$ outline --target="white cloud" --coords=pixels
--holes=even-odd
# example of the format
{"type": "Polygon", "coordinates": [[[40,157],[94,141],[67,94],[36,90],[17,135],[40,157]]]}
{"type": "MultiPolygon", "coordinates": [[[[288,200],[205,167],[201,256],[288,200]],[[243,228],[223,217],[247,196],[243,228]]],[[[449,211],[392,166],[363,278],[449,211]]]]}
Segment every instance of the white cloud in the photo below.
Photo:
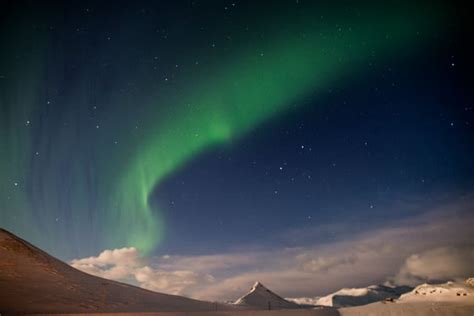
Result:
{"type": "Polygon", "coordinates": [[[101,253],[96,257],[91,257],[80,259],[72,260],[71,264],[81,266],[91,266],[104,267],[108,265],[132,266],[136,266],[142,264],[142,260],[137,249],[132,247],[125,248],[110,250],[106,250],[101,253]]]}
{"type": "Polygon", "coordinates": [[[161,266],[173,269],[185,269],[192,267],[194,271],[205,271],[209,272],[212,271],[229,269],[237,267],[252,266],[258,263],[258,257],[253,254],[246,253],[242,254],[228,253],[230,254],[203,255],[193,256],[174,256],[166,255],[160,258],[159,262],[161,266]]]}
{"type": "Polygon", "coordinates": [[[155,291],[163,291],[172,294],[178,294],[185,295],[189,293],[192,293],[202,287],[213,283],[214,279],[210,274],[202,274],[187,270],[167,271],[150,268],[148,265],[135,271],[135,277],[141,287],[155,291]]]}
{"type": "Polygon", "coordinates": [[[164,269],[159,269],[148,265],[148,260],[141,258],[139,252],[136,248],[131,247],[104,251],[99,256],[73,260],[69,263],[74,267],[87,273],[109,279],[131,283],[150,290],[164,292],[172,294],[178,294],[185,295],[196,288],[213,282],[213,278],[211,275],[198,273],[188,270],[169,271],[164,269]]]}
{"type": "Polygon", "coordinates": [[[303,262],[303,270],[311,272],[326,272],[330,270],[334,269],[339,266],[350,265],[355,265],[359,259],[356,253],[353,253],[346,256],[329,256],[325,257],[308,255],[307,253],[304,253],[296,258],[303,262]]]}
{"type": "Polygon", "coordinates": [[[129,248],[125,248],[110,250],[105,250],[96,257],[91,257],[80,259],[72,260],[70,264],[74,267],[87,273],[99,276],[104,278],[123,281],[130,282],[131,272],[137,267],[144,265],[145,260],[139,257],[139,251],[135,248],[131,247],[129,248]]]}
{"type": "Polygon", "coordinates": [[[456,248],[448,247],[442,247],[429,250],[409,256],[394,279],[394,281],[400,284],[416,285],[422,282],[455,279],[459,278],[464,279],[474,275],[474,246],[465,246],[456,248]]]}

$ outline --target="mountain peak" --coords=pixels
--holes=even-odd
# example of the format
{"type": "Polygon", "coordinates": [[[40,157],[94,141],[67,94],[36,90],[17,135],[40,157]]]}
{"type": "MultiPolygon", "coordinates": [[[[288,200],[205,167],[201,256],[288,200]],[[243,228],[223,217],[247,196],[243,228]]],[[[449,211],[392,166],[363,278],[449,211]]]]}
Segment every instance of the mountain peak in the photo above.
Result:
{"type": "Polygon", "coordinates": [[[251,290],[251,292],[259,289],[267,289],[261,282],[257,281],[256,281],[252,287],[251,290]]]}
{"type": "MultiPolygon", "coordinates": [[[[37,312],[41,314],[106,312],[181,311],[208,311],[217,309],[216,303],[194,300],[189,298],[154,292],[133,286],[101,278],[84,273],[57,259],[5,229],[0,228],[0,311],[22,314],[37,312]],[[54,303],[50,297],[55,297],[54,303]]],[[[222,309],[230,309],[226,306],[218,305],[222,309]]]]}
{"type": "Polygon", "coordinates": [[[267,288],[261,283],[257,281],[253,285],[248,293],[237,300],[234,304],[239,305],[249,306],[264,309],[273,309],[294,308],[298,308],[299,306],[292,302],[288,301],[271,291],[267,288]]]}

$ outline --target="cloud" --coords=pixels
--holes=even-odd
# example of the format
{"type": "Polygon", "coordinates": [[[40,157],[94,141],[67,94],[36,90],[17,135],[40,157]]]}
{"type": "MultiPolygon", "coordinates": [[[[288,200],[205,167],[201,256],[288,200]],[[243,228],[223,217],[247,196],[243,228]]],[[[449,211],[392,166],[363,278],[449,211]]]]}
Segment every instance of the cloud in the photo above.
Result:
{"type": "Polygon", "coordinates": [[[196,272],[188,270],[166,271],[164,270],[154,269],[148,266],[136,270],[134,274],[141,287],[155,291],[163,291],[172,294],[190,295],[188,294],[198,290],[202,287],[214,283],[213,275],[196,273],[196,272]]]}
{"type": "Polygon", "coordinates": [[[84,265],[91,265],[100,267],[104,267],[111,264],[113,265],[134,266],[140,265],[142,261],[140,258],[138,250],[135,248],[131,247],[129,248],[125,248],[110,250],[106,250],[102,252],[99,256],[73,260],[71,264],[84,265]]]}
{"type": "Polygon", "coordinates": [[[125,248],[110,250],[105,250],[96,257],[91,257],[80,259],[72,260],[70,264],[74,267],[87,273],[99,276],[104,278],[129,282],[131,281],[131,272],[137,267],[144,265],[144,259],[140,258],[139,251],[135,248],[131,247],[129,248],[125,248]]]}
{"type": "Polygon", "coordinates": [[[173,269],[180,269],[192,267],[194,271],[213,271],[224,270],[239,267],[252,266],[258,263],[258,257],[251,253],[239,254],[230,253],[228,254],[204,255],[194,256],[172,256],[168,255],[162,256],[159,260],[161,266],[173,269]]]}
{"type": "Polygon", "coordinates": [[[298,259],[303,261],[303,270],[313,272],[326,272],[330,270],[334,269],[339,266],[352,265],[356,264],[359,258],[355,253],[344,256],[322,257],[320,256],[308,258],[308,256],[305,252],[304,254],[300,255],[298,259]]]}
{"type": "Polygon", "coordinates": [[[193,291],[203,286],[213,282],[213,277],[208,274],[203,274],[188,270],[170,270],[156,268],[149,265],[149,260],[140,257],[139,251],[135,248],[131,247],[104,251],[97,256],[73,260],[70,262],[71,266],[90,274],[109,279],[130,283],[151,290],[164,292],[174,294],[186,295],[188,291],[193,291]]]}
{"type": "Polygon", "coordinates": [[[429,250],[409,256],[394,279],[395,282],[401,284],[415,285],[423,282],[443,280],[464,279],[474,275],[474,246],[464,246],[462,247],[454,248],[442,247],[429,250]]]}
{"type": "MultiPolygon", "coordinates": [[[[99,256],[71,261],[72,266],[95,275],[131,283],[152,290],[210,300],[234,300],[246,292],[255,281],[260,281],[276,292],[285,297],[307,297],[324,295],[346,287],[364,287],[371,284],[378,284],[388,281],[411,284],[420,280],[449,279],[468,276],[474,274],[469,264],[474,262],[474,241],[472,203],[465,202],[442,207],[427,214],[396,222],[378,229],[360,233],[345,239],[327,243],[290,248],[265,249],[208,255],[188,256],[167,255],[151,258],[141,258],[136,248],[127,248],[103,251],[99,256]]],[[[344,230],[340,224],[338,231],[344,230]]]]}

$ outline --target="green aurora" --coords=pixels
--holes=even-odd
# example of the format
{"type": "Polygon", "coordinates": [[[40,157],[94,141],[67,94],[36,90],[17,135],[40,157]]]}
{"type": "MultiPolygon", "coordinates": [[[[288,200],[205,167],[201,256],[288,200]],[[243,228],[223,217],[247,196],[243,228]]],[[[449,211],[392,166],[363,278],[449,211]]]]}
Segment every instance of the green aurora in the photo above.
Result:
{"type": "MultiPolygon", "coordinates": [[[[313,20],[309,13],[304,29],[308,31],[304,37],[287,36],[270,40],[261,54],[255,51],[244,51],[231,62],[223,65],[211,73],[201,74],[206,83],[191,83],[189,91],[183,93],[186,97],[164,126],[152,132],[154,136],[147,139],[137,152],[134,159],[121,179],[116,195],[112,199],[117,203],[114,209],[120,212],[114,227],[119,227],[121,231],[126,231],[128,226],[139,227],[127,237],[126,244],[137,246],[145,251],[151,251],[163,237],[164,223],[148,206],[148,197],[160,181],[205,149],[241,136],[260,123],[288,109],[303,96],[328,87],[343,74],[352,72],[364,62],[368,62],[373,53],[378,55],[398,50],[405,45],[410,46],[417,41],[416,30],[423,30],[427,27],[434,27],[431,20],[408,18],[403,14],[393,14],[389,16],[379,15],[362,16],[356,21],[346,22],[335,29],[328,29],[313,20]],[[383,25],[375,30],[372,25],[383,25]]],[[[297,34],[296,30],[287,33],[297,34]]]]}
{"type": "MultiPolygon", "coordinates": [[[[87,216],[75,218],[73,226],[68,228],[76,238],[80,238],[79,230],[89,226],[100,242],[100,248],[136,246],[146,253],[153,251],[165,237],[166,219],[155,204],[151,208],[149,198],[163,180],[205,150],[240,138],[260,124],[299,106],[304,98],[329,88],[348,77],[354,77],[371,62],[392,54],[403,54],[416,49],[430,39],[430,35],[442,25],[441,9],[401,5],[394,7],[388,5],[384,8],[372,6],[346,17],[336,11],[332,15],[321,17],[316,8],[291,19],[276,15],[276,19],[281,28],[260,41],[257,49],[253,41],[245,42],[245,34],[240,34],[239,49],[225,59],[214,61],[207,67],[192,71],[177,87],[166,86],[160,91],[151,91],[141,114],[145,132],[139,137],[128,137],[128,150],[119,157],[110,156],[92,170],[97,173],[99,178],[97,203],[92,207],[85,202],[90,192],[84,173],[84,166],[79,163],[74,165],[70,202],[74,207],[88,209],[87,216]]],[[[0,170],[9,187],[14,182],[27,183],[29,176],[18,170],[27,170],[28,154],[34,154],[32,135],[20,134],[5,122],[13,117],[25,117],[25,111],[35,112],[34,100],[21,100],[27,106],[9,114],[1,128],[2,156],[15,164],[1,163],[0,170]]],[[[4,183],[1,195],[3,212],[0,218],[3,226],[16,230],[26,230],[15,223],[35,221],[28,209],[35,207],[25,186],[20,186],[14,195],[4,183]],[[11,214],[22,217],[13,220],[11,214]]],[[[29,72],[33,73],[26,82],[32,85],[40,85],[35,74],[41,72],[41,53],[38,53],[29,72]]],[[[48,189],[49,180],[43,180],[40,194],[45,201],[55,201],[54,190],[48,189]]],[[[39,238],[44,244],[52,242],[54,234],[50,232],[39,238]]],[[[44,208],[57,209],[62,207],[60,203],[45,202],[44,208]]],[[[52,210],[43,215],[51,222],[57,214],[52,210]]],[[[67,156],[66,149],[57,149],[56,155],[67,156]]],[[[206,54],[210,49],[202,49],[203,59],[213,59],[206,54]]],[[[57,141],[68,142],[70,137],[58,136],[57,141]]],[[[10,101],[4,97],[2,107],[7,108],[10,101]]],[[[33,191],[38,189],[32,183],[33,191]]]]}

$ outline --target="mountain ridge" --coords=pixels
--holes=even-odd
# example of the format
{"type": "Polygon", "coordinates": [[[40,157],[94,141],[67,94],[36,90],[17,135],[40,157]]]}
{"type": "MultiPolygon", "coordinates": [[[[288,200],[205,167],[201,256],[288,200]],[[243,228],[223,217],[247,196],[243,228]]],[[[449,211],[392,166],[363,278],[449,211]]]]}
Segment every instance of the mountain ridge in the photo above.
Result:
{"type": "Polygon", "coordinates": [[[105,279],[85,273],[74,268],[3,228],[0,228],[0,278],[0,312],[30,313],[69,313],[92,312],[118,312],[175,311],[204,311],[234,309],[238,307],[197,300],[179,296],[155,292],[119,282],[105,279]]]}

